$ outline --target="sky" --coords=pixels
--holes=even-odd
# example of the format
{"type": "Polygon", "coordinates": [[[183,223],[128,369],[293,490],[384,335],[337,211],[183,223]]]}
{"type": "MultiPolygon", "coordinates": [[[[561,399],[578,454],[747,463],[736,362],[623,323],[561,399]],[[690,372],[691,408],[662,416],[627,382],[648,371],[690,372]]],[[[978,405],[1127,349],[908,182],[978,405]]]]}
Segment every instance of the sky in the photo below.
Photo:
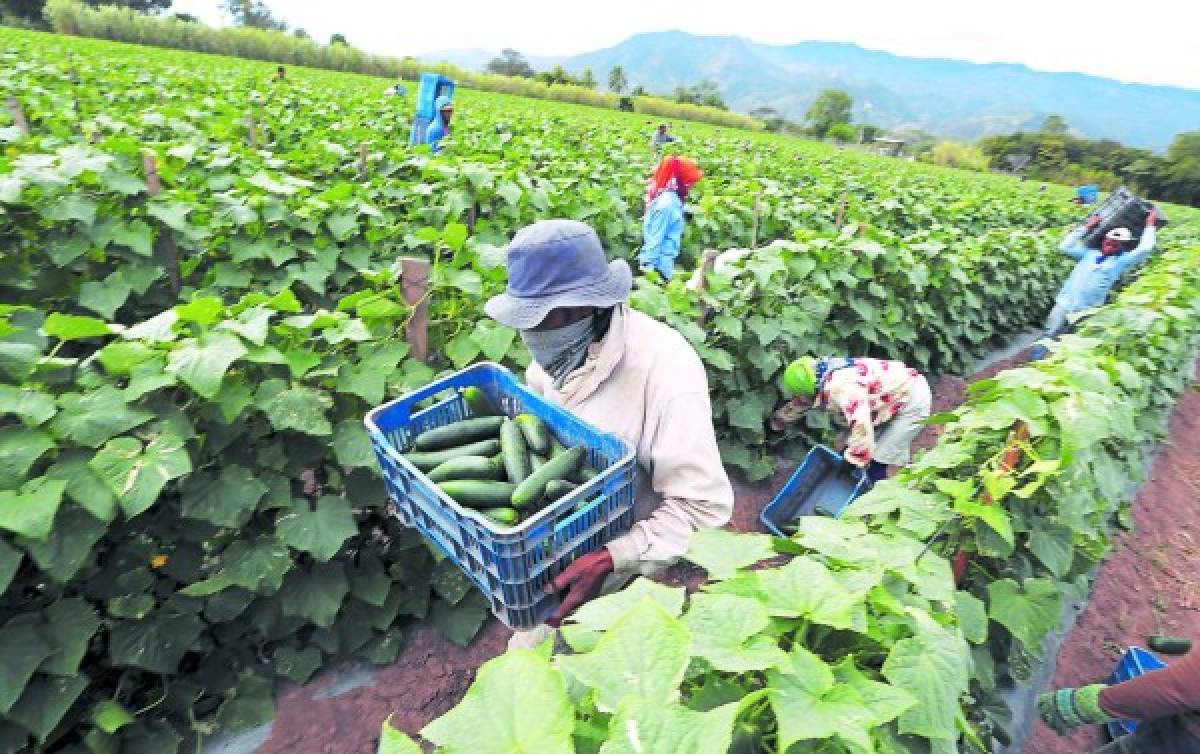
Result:
{"type": "MultiPolygon", "coordinates": [[[[561,0],[450,0],[446,2],[391,0],[265,0],[278,17],[324,41],[334,32],[345,34],[350,43],[374,53],[402,56],[451,49],[512,47],[530,55],[569,55],[609,47],[636,33],[676,29],[697,34],[742,36],[763,43],[786,44],[809,40],[848,42],[905,56],[954,58],[978,62],[1018,62],[1040,70],[1081,72],[1133,82],[1181,86],[1200,90],[1200,3],[1195,0],[1085,0],[1011,0],[987,3],[971,0],[849,0],[813,2],[809,0],[606,0],[602,2],[573,2],[561,0]]],[[[175,0],[173,11],[190,13],[211,24],[228,23],[219,0],[175,0]]]]}

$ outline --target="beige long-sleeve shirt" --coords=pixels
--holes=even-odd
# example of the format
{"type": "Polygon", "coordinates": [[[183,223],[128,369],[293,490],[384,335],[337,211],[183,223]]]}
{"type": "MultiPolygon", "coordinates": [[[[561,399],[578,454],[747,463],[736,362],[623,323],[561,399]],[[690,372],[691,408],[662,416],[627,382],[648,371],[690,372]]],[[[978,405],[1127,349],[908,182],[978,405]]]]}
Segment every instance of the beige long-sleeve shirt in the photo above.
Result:
{"type": "Polygon", "coordinates": [[[605,339],[590,346],[587,360],[556,390],[547,374],[534,361],[525,375],[530,388],[600,429],[617,435],[634,446],[641,470],[636,497],[636,522],[629,532],[607,544],[617,572],[654,573],[686,554],[694,530],[720,527],[730,520],[734,500],[732,487],[722,465],[713,427],[707,380],[702,363],[688,342],[674,329],[626,306],[617,306],[605,339]]]}

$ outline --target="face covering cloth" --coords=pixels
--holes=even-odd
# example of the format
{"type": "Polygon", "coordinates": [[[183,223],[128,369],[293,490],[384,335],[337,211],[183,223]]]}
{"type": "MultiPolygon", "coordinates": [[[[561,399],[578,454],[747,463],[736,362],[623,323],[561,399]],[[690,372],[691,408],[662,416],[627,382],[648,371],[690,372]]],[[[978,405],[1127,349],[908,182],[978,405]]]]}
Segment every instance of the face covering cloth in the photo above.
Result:
{"type": "Polygon", "coordinates": [[[595,316],[589,316],[576,322],[557,329],[541,331],[525,330],[519,333],[534,359],[551,378],[556,389],[560,388],[568,375],[585,362],[589,345],[595,340],[595,316]]]}

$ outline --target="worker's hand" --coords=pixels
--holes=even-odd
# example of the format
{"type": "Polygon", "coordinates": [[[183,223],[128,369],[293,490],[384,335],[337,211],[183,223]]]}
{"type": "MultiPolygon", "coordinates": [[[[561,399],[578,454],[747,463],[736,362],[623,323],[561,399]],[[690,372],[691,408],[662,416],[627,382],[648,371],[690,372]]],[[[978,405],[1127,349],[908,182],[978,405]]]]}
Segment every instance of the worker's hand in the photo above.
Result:
{"type": "Polygon", "coordinates": [[[1097,226],[1101,221],[1100,215],[1091,215],[1085,223],[1085,228],[1091,229],[1097,226]]]}
{"type": "Polygon", "coordinates": [[[596,596],[605,577],[614,570],[614,564],[610,553],[605,547],[598,551],[584,555],[576,560],[546,586],[546,591],[550,594],[567,591],[558,609],[546,620],[547,624],[555,628],[580,605],[596,596]]]}
{"type": "Polygon", "coordinates": [[[1095,684],[1079,688],[1068,688],[1041,694],[1037,700],[1037,708],[1039,715],[1045,724],[1061,736],[1076,728],[1085,725],[1106,723],[1115,719],[1103,710],[1099,702],[1100,692],[1107,687],[1103,684],[1095,684]]]}
{"type": "Polygon", "coordinates": [[[1156,209],[1152,209],[1147,216],[1145,222],[1146,227],[1153,227],[1156,225],[1158,214],[1156,209]]]}

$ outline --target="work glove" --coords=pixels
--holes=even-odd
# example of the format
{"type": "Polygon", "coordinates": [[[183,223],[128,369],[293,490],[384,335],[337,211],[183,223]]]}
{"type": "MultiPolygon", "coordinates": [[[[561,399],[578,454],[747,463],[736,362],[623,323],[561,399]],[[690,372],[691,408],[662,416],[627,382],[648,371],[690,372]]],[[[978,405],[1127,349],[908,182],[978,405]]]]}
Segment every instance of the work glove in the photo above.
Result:
{"type": "Polygon", "coordinates": [[[1097,226],[1101,221],[1100,215],[1091,215],[1084,224],[1087,229],[1091,229],[1097,226]]]}
{"type": "Polygon", "coordinates": [[[1147,216],[1145,222],[1146,227],[1153,227],[1156,225],[1157,219],[1158,214],[1156,209],[1152,209],[1147,216]]]}
{"type": "Polygon", "coordinates": [[[546,593],[551,594],[567,591],[558,608],[546,621],[547,625],[558,629],[564,619],[579,606],[597,595],[606,576],[614,570],[614,563],[610,553],[605,547],[598,551],[584,555],[576,560],[546,586],[546,593]]]}
{"type": "Polygon", "coordinates": [[[1038,697],[1036,705],[1039,715],[1046,725],[1061,736],[1082,725],[1107,723],[1116,719],[1103,710],[1099,702],[1100,693],[1107,687],[1103,684],[1093,684],[1085,687],[1062,689],[1042,694],[1038,697]]]}

